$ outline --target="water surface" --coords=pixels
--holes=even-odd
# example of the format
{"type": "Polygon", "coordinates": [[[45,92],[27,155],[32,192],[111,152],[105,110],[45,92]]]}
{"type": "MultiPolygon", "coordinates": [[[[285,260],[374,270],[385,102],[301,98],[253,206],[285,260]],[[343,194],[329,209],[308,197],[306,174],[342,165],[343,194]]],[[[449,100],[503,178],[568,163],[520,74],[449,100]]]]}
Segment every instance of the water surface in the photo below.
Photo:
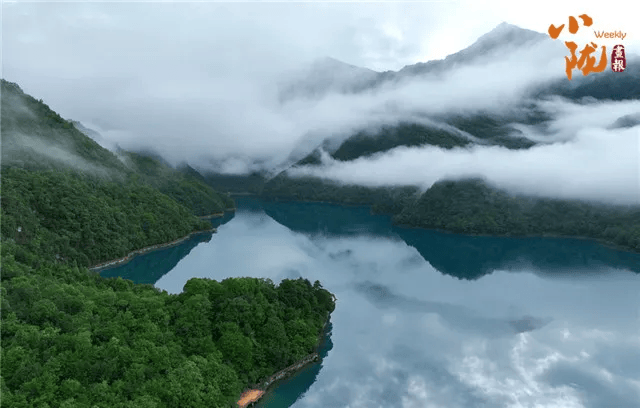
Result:
{"type": "Polygon", "coordinates": [[[139,257],[125,266],[102,272],[109,276],[120,275],[141,282],[154,282],[157,287],[177,294],[192,276],[219,279],[242,276],[267,277],[273,280],[302,277],[319,281],[338,298],[330,336],[322,351],[324,360],[281,384],[261,403],[263,407],[444,407],[449,408],[492,407],[640,407],[640,255],[610,249],[588,241],[564,239],[472,237],[392,226],[388,216],[372,216],[366,207],[346,207],[325,204],[264,202],[251,198],[240,198],[234,218],[227,217],[210,239],[189,241],[180,246],[139,257]]]}

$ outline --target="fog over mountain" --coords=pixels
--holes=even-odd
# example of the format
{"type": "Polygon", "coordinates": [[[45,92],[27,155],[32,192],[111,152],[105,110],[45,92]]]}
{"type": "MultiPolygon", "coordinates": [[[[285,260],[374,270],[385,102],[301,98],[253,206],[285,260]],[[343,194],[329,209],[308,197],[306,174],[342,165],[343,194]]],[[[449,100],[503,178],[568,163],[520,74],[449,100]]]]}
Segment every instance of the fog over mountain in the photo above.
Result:
{"type": "MultiPolygon", "coordinates": [[[[619,203],[636,203],[640,194],[638,167],[640,129],[635,121],[618,122],[640,112],[637,96],[625,101],[606,101],[611,86],[588,85],[597,80],[617,84],[638,77],[638,64],[630,47],[628,69],[624,74],[598,73],[585,77],[575,70],[573,82],[566,79],[565,68],[566,45],[548,35],[502,22],[468,47],[441,60],[410,64],[396,71],[376,71],[331,58],[318,58],[327,48],[309,41],[302,27],[325,33],[324,23],[344,24],[351,11],[363,12],[362,28],[375,14],[367,8],[302,8],[293,20],[282,8],[259,5],[243,18],[236,7],[169,4],[147,9],[142,5],[117,4],[105,9],[62,5],[7,9],[7,36],[5,56],[7,79],[21,82],[26,92],[55,97],[53,108],[99,133],[101,145],[156,152],[174,164],[186,162],[204,172],[239,174],[261,171],[274,175],[287,169],[319,147],[331,153],[357,132],[376,132],[405,123],[446,128],[471,140],[479,135],[458,127],[450,118],[494,117],[501,121],[502,143],[473,143],[452,150],[430,145],[392,148],[376,155],[343,162],[329,160],[321,166],[297,166],[289,175],[309,174],[343,182],[370,185],[417,185],[425,189],[438,179],[481,176],[502,188],[555,197],[593,199],[619,203]],[[48,50],[43,49],[54,40],[57,54],[48,68],[51,77],[62,78],[52,85],[48,77],[31,75],[42,68],[17,69],[48,50]],[[596,100],[549,98],[555,91],[577,94],[580,86],[586,86],[585,96],[601,91],[596,100]],[[526,149],[506,149],[511,134],[536,146],[526,149]],[[233,41],[205,35],[211,25],[233,34],[233,41]],[[69,20],[67,14],[79,17],[66,30],[54,30],[54,21],[69,20]],[[259,13],[277,8],[282,12],[266,23],[259,13]],[[525,119],[535,111],[547,115],[542,124],[525,119]],[[157,23],[134,24],[141,14],[157,23]],[[157,24],[167,24],[172,30],[157,32],[157,24]],[[63,62],[66,57],[78,63],[74,68],[63,62]],[[286,33],[295,26],[300,38],[286,33]],[[31,23],[27,28],[18,25],[28,17],[31,23]],[[189,21],[189,31],[177,21],[189,21]],[[311,17],[316,12],[323,16],[317,21],[311,17]],[[83,41],[77,32],[88,33],[83,41]],[[251,32],[240,29],[251,24],[251,32]],[[111,62],[117,54],[120,63],[111,62]]],[[[388,44],[363,28],[357,39],[368,33],[367,44],[388,44]]],[[[344,31],[345,47],[358,43],[344,31]]],[[[394,43],[394,52],[403,48],[394,43]]]]}
{"type": "Polygon", "coordinates": [[[430,146],[410,148],[400,147],[376,156],[345,162],[327,159],[323,167],[311,166],[300,167],[289,171],[295,175],[311,175],[342,181],[346,183],[376,186],[406,184],[417,185],[426,190],[437,180],[481,176],[499,187],[517,192],[552,197],[583,199],[625,204],[640,203],[640,181],[639,154],[640,126],[608,129],[618,118],[640,111],[640,101],[599,103],[587,106],[571,104],[558,99],[541,105],[550,112],[554,112],[557,116],[549,126],[551,133],[541,135],[534,130],[523,129],[532,138],[559,142],[542,144],[526,150],[514,151],[501,147],[477,146],[447,150],[430,146]]]}

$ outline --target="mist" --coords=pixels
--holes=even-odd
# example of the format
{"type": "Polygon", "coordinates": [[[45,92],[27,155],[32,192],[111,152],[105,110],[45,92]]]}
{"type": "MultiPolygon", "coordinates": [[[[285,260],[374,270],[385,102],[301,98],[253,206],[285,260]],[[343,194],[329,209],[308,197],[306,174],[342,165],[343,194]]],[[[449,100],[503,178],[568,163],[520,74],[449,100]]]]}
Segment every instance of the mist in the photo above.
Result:
{"type": "MultiPolygon", "coordinates": [[[[356,94],[329,92],[317,98],[300,97],[282,102],[281,89],[299,78],[293,73],[314,65],[314,61],[327,56],[355,65],[381,72],[459,51],[505,20],[544,32],[551,17],[539,17],[535,24],[501,6],[495,18],[477,21],[478,6],[459,3],[411,4],[320,4],[252,3],[248,6],[204,3],[37,3],[4,5],[3,75],[37,98],[42,98],[65,118],[77,120],[100,133],[104,147],[154,151],[173,164],[185,162],[201,170],[233,174],[283,170],[319,146],[336,146],[358,131],[406,121],[425,122],[446,113],[519,113],[526,93],[551,80],[565,78],[565,44],[548,38],[518,50],[510,48],[466,66],[454,66],[439,75],[410,77],[356,94]],[[459,20],[453,29],[447,22],[453,14],[459,20]]],[[[347,183],[370,185],[418,185],[425,189],[439,179],[479,175],[500,186],[516,191],[568,198],[604,199],[613,202],[638,202],[638,127],[607,129],[620,116],[639,112],[638,104],[574,105],[560,101],[537,102],[557,118],[544,130],[521,127],[526,137],[536,141],[555,142],[525,151],[512,151],[496,147],[478,147],[446,151],[432,147],[393,150],[383,155],[348,163],[327,162],[321,169],[302,168],[290,174],[311,174],[347,183]]]]}
{"type": "Polygon", "coordinates": [[[640,112],[640,101],[618,102],[601,102],[585,105],[577,104],[556,98],[538,103],[538,107],[556,116],[543,134],[525,126],[519,126],[525,136],[544,143],[525,150],[514,150],[493,146],[477,146],[447,150],[432,146],[415,148],[399,147],[387,152],[349,162],[335,161],[325,154],[323,166],[303,166],[287,171],[291,176],[315,176],[345,183],[372,186],[416,185],[425,190],[438,180],[481,177],[498,187],[517,193],[568,199],[578,199],[619,204],[640,204],[640,126],[609,129],[619,117],[640,112]]]}
{"type": "Polygon", "coordinates": [[[73,153],[73,148],[61,144],[49,142],[44,138],[28,134],[12,132],[10,135],[3,135],[2,142],[2,162],[4,165],[13,164],[20,164],[23,160],[28,163],[34,159],[40,161],[44,158],[64,166],[73,168],[81,172],[104,178],[110,178],[117,176],[113,171],[106,168],[89,162],[80,156],[73,153]]]}

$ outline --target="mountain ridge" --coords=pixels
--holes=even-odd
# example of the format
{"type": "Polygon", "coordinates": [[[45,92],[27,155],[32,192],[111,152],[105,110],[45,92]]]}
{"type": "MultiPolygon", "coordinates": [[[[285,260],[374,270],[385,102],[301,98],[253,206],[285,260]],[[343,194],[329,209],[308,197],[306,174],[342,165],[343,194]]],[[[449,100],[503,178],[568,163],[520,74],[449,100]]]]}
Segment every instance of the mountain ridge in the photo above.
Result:
{"type": "MultiPolygon", "coordinates": [[[[640,252],[640,214],[637,206],[607,206],[580,201],[513,195],[494,186],[481,179],[441,180],[422,193],[414,186],[381,187],[373,188],[357,185],[347,185],[317,177],[293,177],[285,170],[274,177],[253,173],[251,183],[242,183],[242,176],[235,176],[233,185],[227,183],[228,191],[253,193],[267,199],[313,201],[370,205],[373,211],[392,214],[395,224],[468,234],[509,235],[544,235],[579,236],[593,239],[632,251],[640,252]]],[[[323,166],[323,160],[352,161],[389,151],[397,147],[434,146],[445,149],[460,148],[482,144],[514,149],[528,149],[542,142],[526,138],[521,127],[538,127],[543,131],[552,118],[552,114],[538,108],[537,102],[553,97],[579,104],[640,99],[640,59],[629,59],[628,70],[621,74],[608,71],[587,76],[575,75],[571,82],[562,76],[562,60],[560,56],[558,79],[545,82],[530,90],[512,112],[494,112],[478,111],[466,114],[454,113],[425,116],[434,123],[445,125],[441,128],[410,122],[380,127],[376,132],[363,130],[347,136],[337,147],[328,148],[327,140],[323,141],[305,157],[293,164],[292,168],[304,166],[323,166]],[[457,138],[456,133],[445,129],[453,129],[474,136],[475,141],[457,138]]],[[[375,79],[346,91],[350,93],[368,91],[384,84],[418,75],[436,75],[454,64],[461,65],[487,61],[502,51],[543,44],[558,48],[563,46],[546,35],[506,23],[502,23],[469,46],[443,59],[405,66],[401,70],[378,73],[375,79]]],[[[638,125],[637,115],[627,115],[610,126],[627,128],[638,125]]],[[[206,179],[218,186],[225,185],[225,175],[206,174],[206,179]]]]}

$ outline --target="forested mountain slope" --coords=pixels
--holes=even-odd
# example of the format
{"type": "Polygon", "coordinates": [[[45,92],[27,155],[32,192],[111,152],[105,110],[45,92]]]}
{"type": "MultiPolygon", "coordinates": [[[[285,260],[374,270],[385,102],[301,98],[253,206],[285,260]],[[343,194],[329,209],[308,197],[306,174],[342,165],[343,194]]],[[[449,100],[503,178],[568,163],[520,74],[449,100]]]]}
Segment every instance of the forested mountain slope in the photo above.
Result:
{"type": "Polygon", "coordinates": [[[182,294],[172,296],[149,285],[138,285],[120,278],[105,279],[85,266],[122,256],[135,249],[174,240],[194,231],[212,228],[212,224],[197,217],[233,206],[231,199],[212,190],[192,168],[173,169],[155,158],[123,151],[129,162],[106,150],[35,98],[23,93],[17,85],[2,80],[2,152],[0,236],[2,263],[0,294],[2,369],[0,383],[3,406],[12,407],[232,407],[244,387],[268,376],[312,352],[325,323],[335,306],[332,295],[317,282],[287,279],[276,286],[272,281],[249,278],[230,279],[220,282],[201,279],[189,279],[182,294]]]}
{"type": "Polygon", "coordinates": [[[112,153],[78,130],[71,121],[64,119],[44,102],[24,93],[18,85],[1,79],[1,103],[2,167],[14,166],[32,170],[73,168],[77,173],[100,176],[104,178],[122,180],[128,172],[123,163],[112,153]]]}
{"type": "Polygon", "coordinates": [[[235,208],[233,201],[228,195],[219,193],[212,189],[205,181],[202,175],[186,164],[180,168],[175,169],[158,157],[149,154],[120,151],[123,162],[140,175],[144,181],[188,208],[194,213],[201,216],[216,213],[220,213],[227,209],[235,208]]]}

